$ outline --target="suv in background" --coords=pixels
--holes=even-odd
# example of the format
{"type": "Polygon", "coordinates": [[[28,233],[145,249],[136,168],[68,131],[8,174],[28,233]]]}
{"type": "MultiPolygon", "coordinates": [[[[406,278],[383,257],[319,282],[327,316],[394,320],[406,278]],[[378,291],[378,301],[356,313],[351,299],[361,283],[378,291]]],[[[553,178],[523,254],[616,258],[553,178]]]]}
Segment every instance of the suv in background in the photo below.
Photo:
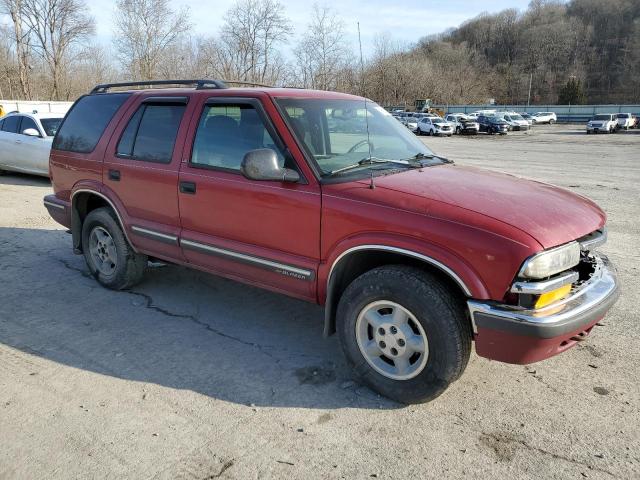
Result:
{"type": "Polygon", "coordinates": [[[547,123],[551,125],[557,122],[557,115],[553,112],[538,112],[531,115],[534,124],[542,124],[547,123]]]}
{"type": "Polygon", "coordinates": [[[445,119],[453,128],[455,134],[469,134],[474,135],[479,132],[479,124],[474,120],[469,118],[463,114],[450,114],[445,117],[445,119]]]}
{"type": "Polygon", "coordinates": [[[622,129],[627,130],[635,126],[635,120],[631,113],[618,113],[616,116],[617,122],[616,129],[622,129]]]}
{"type": "Polygon", "coordinates": [[[454,133],[453,127],[450,123],[440,117],[432,117],[424,117],[418,122],[416,132],[417,135],[421,135],[425,134],[431,136],[450,136],[454,133]]]}
{"type": "MultiPolygon", "coordinates": [[[[433,152],[380,106],[361,97],[340,93],[278,88],[230,88],[219,80],[169,81],[100,85],[74,103],[55,136],[50,158],[53,193],[44,197],[44,205],[55,220],[71,231],[73,252],[84,256],[90,275],[108,289],[128,289],[142,280],[149,258],[191,267],[325,306],[324,334],[337,333],[348,362],[363,381],[380,393],[403,403],[423,402],[435,398],[465,371],[473,341],[479,356],[525,365],[560,353],[586,338],[616,299],[618,290],[614,268],[595,249],[606,240],[606,215],[594,203],[567,190],[494,172],[455,164],[433,152]],[[129,88],[161,84],[182,88],[129,88]]],[[[287,328],[295,319],[285,319],[273,328],[287,328]]],[[[243,326],[250,329],[252,320],[245,318],[243,326]]]]}
{"type": "Polygon", "coordinates": [[[478,117],[479,131],[481,132],[485,132],[489,134],[496,134],[505,135],[508,133],[509,127],[508,123],[501,118],[494,115],[487,116],[485,115],[481,115],[478,117]]]}
{"type": "Polygon", "coordinates": [[[586,134],[595,133],[615,133],[617,129],[618,121],[615,114],[598,114],[593,117],[587,124],[586,129],[586,134]]]}
{"type": "Polygon", "coordinates": [[[502,119],[508,124],[509,130],[518,131],[522,130],[525,131],[529,129],[529,125],[528,121],[523,118],[520,114],[513,112],[497,112],[494,116],[502,119]]]}

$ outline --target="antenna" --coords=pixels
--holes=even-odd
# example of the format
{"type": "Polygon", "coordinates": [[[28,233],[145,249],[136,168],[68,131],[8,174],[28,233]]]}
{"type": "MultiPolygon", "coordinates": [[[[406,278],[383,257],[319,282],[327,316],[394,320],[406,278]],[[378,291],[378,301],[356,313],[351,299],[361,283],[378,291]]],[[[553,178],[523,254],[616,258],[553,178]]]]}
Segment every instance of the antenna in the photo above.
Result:
{"type": "MultiPolygon", "coordinates": [[[[367,137],[367,141],[369,156],[371,160],[372,156],[368,118],[367,100],[366,93],[364,89],[364,65],[362,47],[360,28],[360,24],[361,23],[357,22],[358,35],[360,58],[361,82],[361,93],[364,98],[365,114],[365,118],[367,137]]],[[[373,178],[373,172],[371,176],[371,181],[370,188],[374,189],[373,178]]]]}

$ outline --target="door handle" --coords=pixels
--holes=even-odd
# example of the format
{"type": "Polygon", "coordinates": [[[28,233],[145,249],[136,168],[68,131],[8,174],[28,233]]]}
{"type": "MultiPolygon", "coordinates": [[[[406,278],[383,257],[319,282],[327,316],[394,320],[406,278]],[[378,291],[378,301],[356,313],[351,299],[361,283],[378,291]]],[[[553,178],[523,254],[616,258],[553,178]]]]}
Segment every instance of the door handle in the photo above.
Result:
{"type": "Polygon", "coordinates": [[[195,194],[196,192],[196,186],[195,182],[180,181],[179,185],[179,189],[181,193],[190,194],[195,194]]]}
{"type": "Polygon", "coordinates": [[[120,181],[121,175],[119,170],[112,170],[110,169],[108,173],[108,176],[110,180],[116,181],[120,181]]]}
{"type": "Polygon", "coordinates": [[[17,144],[21,144],[23,142],[20,140],[15,140],[16,145],[17,144]]]}

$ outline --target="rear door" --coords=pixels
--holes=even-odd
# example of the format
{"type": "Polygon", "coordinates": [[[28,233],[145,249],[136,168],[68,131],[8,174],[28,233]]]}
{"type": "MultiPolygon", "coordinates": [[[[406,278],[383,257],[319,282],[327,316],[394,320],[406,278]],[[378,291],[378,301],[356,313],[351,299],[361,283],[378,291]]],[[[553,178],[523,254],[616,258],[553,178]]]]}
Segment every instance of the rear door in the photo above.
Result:
{"type": "Polygon", "coordinates": [[[133,243],[143,252],[168,260],[184,260],[178,241],[180,229],[177,194],[178,173],[183,144],[191,112],[188,96],[143,96],[131,104],[121,119],[110,141],[105,154],[102,182],[111,195],[117,198],[123,207],[128,218],[127,228],[133,243]]]}
{"type": "Polygon", "coordinates": [[[316,299],[315,276],[320,254],[320,188],[314,179],[305,179],[299,165],[287,148],[271,118],[279,114],[267,98],[264,103],[256,98],[213,97],[203,100],[192,123],[189,138],[194,138],[193,144],[186,147],[180,174],[179,205],[183,230],[181,240],[184,254],[188,261],[222,275],[309,300],[316,299]],[[243,157],[249,150],[267,148],[275,151],[281,164],[301,172],[301,181],[297,183],[249,180],[241,174],[240,167],[243,157]]]}

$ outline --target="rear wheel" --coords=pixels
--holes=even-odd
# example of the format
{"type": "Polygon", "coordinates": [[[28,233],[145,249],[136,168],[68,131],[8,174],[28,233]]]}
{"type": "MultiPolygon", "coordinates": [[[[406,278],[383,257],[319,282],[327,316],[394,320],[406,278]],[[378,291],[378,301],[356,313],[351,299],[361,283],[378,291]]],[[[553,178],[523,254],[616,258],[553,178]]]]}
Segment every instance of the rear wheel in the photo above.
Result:
{"type": "Polygon", "coordinates": [[[450,290],[435,277],[417,268],[397,265],[380,267],[366,273],[354,280],[344,292],[339,302],[337,314],[337,328],[341,344],[348,362],[365,383],[381,394],[403,403],[420,403],[430,401],[438,396],[463,373],[468,361],[471,347],[471,329],[461,304],[450,290]]]}
{"type": "Polygon", "coordinates": [[[549,124],[552,125],[555,123],[555,120],[551,119],[550,118],[549,124]]]}
{"type": "Polygon", "coordinates": [[[119,290],[128,288],[136,284],[142,279],[147,262],[147,256],[136,253],[129,244],[123,233],[121,228],[111,209],[105,208],[100,208],[90,212],[83,223],[82,232],[82,242],[84,257],[90,272],[99,283],[108,288],[119,290]]]}

